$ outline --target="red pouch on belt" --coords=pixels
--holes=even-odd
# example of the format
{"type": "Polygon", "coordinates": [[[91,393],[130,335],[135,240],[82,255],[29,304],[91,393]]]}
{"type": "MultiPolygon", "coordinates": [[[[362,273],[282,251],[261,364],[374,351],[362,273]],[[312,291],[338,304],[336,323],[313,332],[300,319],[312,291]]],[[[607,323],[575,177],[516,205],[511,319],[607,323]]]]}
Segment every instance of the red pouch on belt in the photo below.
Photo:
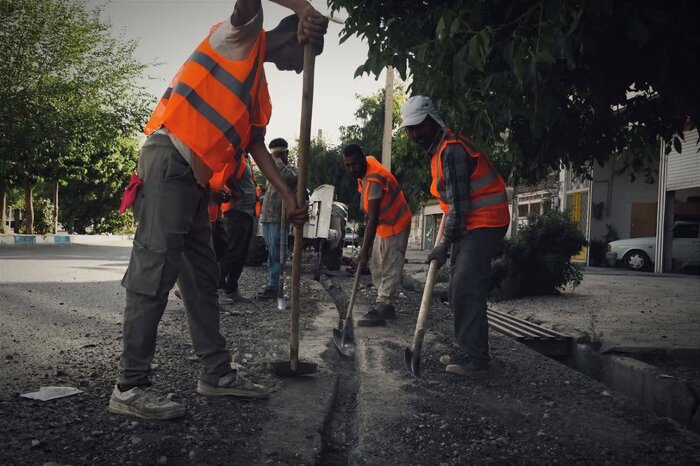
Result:
{"type": "Polygon", "coordinates": [[[139,188],[143,183],[142,179],[138,176],[136,172],[133,172],[131,176],[129,184],[126,187],[122,196],[119,210],[120,214],[124,214],[124,213],[135,201],[139,188]]]}

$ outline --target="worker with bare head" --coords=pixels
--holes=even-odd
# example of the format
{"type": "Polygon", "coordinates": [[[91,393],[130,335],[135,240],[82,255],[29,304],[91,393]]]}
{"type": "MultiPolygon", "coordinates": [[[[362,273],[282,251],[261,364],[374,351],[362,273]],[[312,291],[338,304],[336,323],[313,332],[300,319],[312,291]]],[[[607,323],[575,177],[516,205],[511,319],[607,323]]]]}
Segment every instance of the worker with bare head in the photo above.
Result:
{"type": "Polygon", "coordinates": [[[305,206],[297,205],[295,195],[282,178],[264,143],[265,129],[271,116],[271,105],[263,63],[272,62],[281,70],[302,71],[304,44],[311,43],[317,53],[321,51],[328,21],[305,0],[271,0],[295,13],[269,32],[262,30],[263,12],[260,0],[232,0],[233,14],[213,27],[177,73],[156,107],[145,129],[148,137],[141,150],[134,184],[140,185],[133,207],[138,224],[130,262],[122,283],[127,290],[123,329],[123,350],[119,363],[119,377],[109,402],[109,411],[149,419],[169,419],[184,415],[186,406],[150,390],[151,361],[155,351],[157,329],[167,303],[169,293],[177,280],[186,310],[194,350],[202,365],[197,386],[199,395],[265,398],[269,394],[264,387],[250,382],[231,367],[231,356],[221,333],[217,300],[218,269],[212,249],[207,209],[210,190],[221,190],[230,178],[241,179],[247,167],[245,154],[249,153],[268,181],[278,189],[285,204],[289,223],[302,227],[308,215],[305,206]]]}
{"type": "Polygon", "coordinates": [[[488,326],[486,308],[491,262],[510,222],[505,183],[486,156],[467,138],[452,131],[444,123],[431,99],[424,96],[413,96],[406,101],[401,110],[403,120],[401,128],[405,128],[409,138],[426,151],[430,157],[432,179],[430,193],[438,199],[445,216],[444,237],[434,248],[427,261],[437,260],[439,267],[444,264],[451,248],[451,259],[449,301],[454,314],[455,337],[461,351],[457,354],[440,358],[447,366],[446,371],[462,375],[484,374],[489,365],[488,326]]]}
{"type": "Polygon", "coordinates": [[[371,261],[370,266],[373,282],[377,290],[376,302],[370,310],[356,322],[361,326],[384,326],[387,320],[396,318],[393,302],[401,282],[412,216],[411,212],[402,190],[392,173],[388,170],[373,156],[366,156],[360,146],[352,144],[345,147],[343,151],[343,160],[347,173],[357,179],[361,207],[366,215],[367,220],[362,247],[358,260],[358,267],[364,267],[368,262],[371,249],[371,261]]]}

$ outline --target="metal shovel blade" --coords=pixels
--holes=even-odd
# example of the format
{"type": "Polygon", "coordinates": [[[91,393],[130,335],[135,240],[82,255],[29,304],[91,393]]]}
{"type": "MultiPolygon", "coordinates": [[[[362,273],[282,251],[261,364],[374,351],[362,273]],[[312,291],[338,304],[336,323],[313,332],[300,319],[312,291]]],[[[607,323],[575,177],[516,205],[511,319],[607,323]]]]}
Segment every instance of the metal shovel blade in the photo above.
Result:
{"type": "Polygon", "coordinates": [[[355,342],[354,337],[351,330],[347,331],[345,329],[349,327],[351,329],[348,325],[344,325],[343,331],[333,328],[333,341],[340,354],[346,357],[350,358],[354,356],[355,352],[355,342]]]}
{"type": "Polygon", "coordinates": [[[269,365],[270,370],[275,374],[282,377],[290,377],[310,375],[317,373],[317,364],[313,363],[298,361],[296,366],[296,370],[292,368],[292,364],[291,361],[279,361],[275,362],[270,362],[269,365]]]}
{"type": "Polygon", "coordinates": [[[286,309],[286,301],[284,297],[277,299],[277,307],[279,311],[285,311],[286,309]]]}
{"type": "Polygon", "coordinates": [[[414,351],[410,348],[404,348],[404,359],[406,368],[410,373],[416,377],[420,378],[421,367],[420,366],[420,353],[414,351]]]}

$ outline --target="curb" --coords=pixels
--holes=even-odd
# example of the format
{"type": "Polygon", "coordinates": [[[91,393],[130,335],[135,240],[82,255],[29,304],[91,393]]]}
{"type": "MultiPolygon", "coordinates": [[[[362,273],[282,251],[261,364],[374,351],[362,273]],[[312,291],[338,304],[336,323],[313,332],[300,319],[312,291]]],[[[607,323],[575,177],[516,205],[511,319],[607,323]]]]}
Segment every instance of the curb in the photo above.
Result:
{"type": "Polygon", "coordinates": [[[71,241],[71,236],[67,235],[24,235],[4,234],[0,236],[0,245],[22,245],[45,244],[69,244],[71,241]]]}
{"type": "Polygon", "coordinates": [[[323,356],[328,349],[329,341],[329,331],[337,322],[337,312],[331,298],[317,281],[302,280],[302,290],[322,291],[324,297],[315,301],[320,311],[314,319],[310,329],[303,331],[300,340],[300,359],[319,364],[316,375],[283,379],[283,388],[272,397],[269,406],[272,412],[269,420],[263,427],[261,436],[262,446],[260,464],[316,464],[320,462],[323,446],[322,434],[332,411],[337,393],[339,376],[330,369],[323,356]]]}
{"type": "Polygon", "coordinates": [[[659,415],[674,419],[686,427],[700,433],[700,398],[696,389],[692,384],[685,380],[665,374],[657,367],[626,356],[600,354],[587,345],[575,344],[572,347],[572,357],[571,361],[575,369],[603,383],[607,386],[659,415]]]}
{"type": "Polygon", "coordinates": [[[0,235],[0,245],[6,246],[19,245],[52,244],[97,244],[109,241],[134,240],[134,234],[118,235],[67,235],[69,234],[57,235],[50,234],[44,235],[7,234],[6,234],[0,235]]]}

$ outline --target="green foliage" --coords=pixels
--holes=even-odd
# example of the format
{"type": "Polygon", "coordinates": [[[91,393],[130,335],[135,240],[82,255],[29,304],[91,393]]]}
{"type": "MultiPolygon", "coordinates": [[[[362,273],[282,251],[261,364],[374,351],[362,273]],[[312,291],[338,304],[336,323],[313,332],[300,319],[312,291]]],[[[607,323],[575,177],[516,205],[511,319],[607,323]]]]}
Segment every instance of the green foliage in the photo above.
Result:
{"type": "MultiPolygon", "coordinates": [[[[53,232],[54,218],[54,206],[52,202],[45,198],[35,198],[33,203],[34,207],[34,215],[33,234],[43,235],[48,234],[53,232]]],[[[22,222],[22,229],[23,233],[27,233],[26,217],[22,222]]]]}
{"type": "Polygon", "coordinates": [[[59,219],[69,232],[86,233],[91,226],[93,233],[122,232],[132,229],[133,219],[127,215],[119,216],[118,211],[122,193],[128,182],[130,174],[135,170],[138,157],[138,148],[136,142],[130,139],[118,139],[116,147],[110,152],[96,152],[85,166],[85,175],[69,177],[59,195],[59,219]]]}
{"type": "Polygon", "coordinates": [[[516,236],[504,242],[504,249],[495,262],[492,275],[492,290],[491,294],[493,299],[510,299],[523,296],[549,294],[555,294],[569,284],[579,285],[582,279],[582,273],[580,267],[570,261],[571,257],[579,253],[587,243],[585,237],[568,215],[557,210],[549,210],[538,216],[529,216],[527,225],[520,228],[516,236]]]}
{"type": "Polygon", "coordinates": [[[134,59],[136,44],[112,37],[110,25],[99,20],[99,11],[88,11],[84,0],[0,0],[0,15],[3,19],[3,30],[0,36],[0,80],[4,83],[0,90],[0,178],[11,186],[34,186],[44,181],[59,181],[70,189],[72,180],[90,176],[88,183],[109,182],[114,172],[103,173],[95,169],[95,160],[102,154],[115,152],[121,138],[130,137],[144,125],[151,99],[143,88],[132,85],[142,74],[146,66],[134,59]]]}
{"type": "Polygon", "coordinates": [[[674,138],[688,118],[700,122],[700,89],[697,85],[697,65],[689,57],[700,56],[697,26],[700,3],[686,0],[662,4],[653,0],[568,2],[549,0],[512,2],[507,0],[434,0],[429,2],[401,0],[329,0],[333,8],[345,8],[350,14],[343,30],[343,39],[356,34],[369,44],[368,58],[355,73],[378,75],[386,65],[393,65],[403,79],[412,78],[411,91],[432,96],[451,125],[491,153],[503,156],[503,173],[513,173],[512,182],[534,183],[565,163],[584,173],[593,160],[602,163],[617,155],[623,167],[653,180],[658,160],[658,135],[667,142],[667,150],[680,141],[674,138]]]}

